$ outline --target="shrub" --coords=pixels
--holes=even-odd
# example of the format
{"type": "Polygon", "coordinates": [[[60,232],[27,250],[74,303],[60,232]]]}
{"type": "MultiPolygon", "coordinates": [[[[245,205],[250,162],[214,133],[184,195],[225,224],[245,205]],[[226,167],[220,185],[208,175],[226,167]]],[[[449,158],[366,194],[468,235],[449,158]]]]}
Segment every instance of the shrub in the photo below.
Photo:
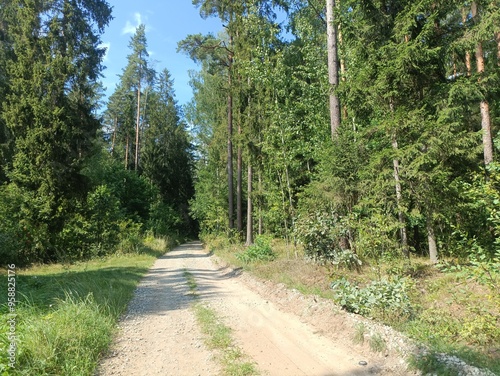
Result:
{"type": "Polygon", "coordinates": [[[380,312],[384,313],[390,310],[392,315],[405,316],[409,315],[411,311],[410,299],[407,293],[408,287],[408,281],[404,278],[396,278],[389,280],[374,281],[365,288],[360,288],[356,285],[352,285],[347,279],[342,278],[331,283],[331,286],[334,291],[334,299],[345,309],[350,312],[368,316],[373,316],[380,312]]]}
{"type": "Polygon", "coordinates": [[[339,267],[345,267],[349,269],[358,269],[362,264],[356,253],[349,249],[348,238],[348,227],[345,220],[334,213],[317,212],[315,213],[299,217],[296,226],[296,232],[299,240],[304,246],[304,250],[307,257],[321,264],[330,263],[339,267]]]}
{"type": "Polygon", "coordinates": [[[270,238],[263,236],[257,236],[254,244],[250,245],[245,252],[239,253],[235,255],[241,262],[248,263],[258,261],[270,261],[275,260],[276,256],[272,250],[270,243],[271,242],[270,238]]]}
{"type": "Polygon", "coordinates": [[[140,252],[142,245],[142,237],[141,233],[142,224],[134,222],[129,220],[119,222],[119,235],[120,233],[119,240],[118,251],[122,253],[129,253],[140,252]]]}

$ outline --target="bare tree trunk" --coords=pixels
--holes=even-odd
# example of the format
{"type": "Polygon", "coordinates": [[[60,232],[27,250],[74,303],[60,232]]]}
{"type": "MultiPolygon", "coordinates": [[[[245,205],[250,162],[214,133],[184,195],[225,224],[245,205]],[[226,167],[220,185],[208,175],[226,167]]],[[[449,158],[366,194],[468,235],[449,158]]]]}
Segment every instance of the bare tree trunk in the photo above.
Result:
{"type": "MultiPolygon", "coordinates": [[[[233,130],[233,108],[232,85],[232,62],[233,58],[231,52],[229,56],[228,79],[228,96],[227,100],[228,132],[227,166],[228,170],[228,210],[229,230],[234,229],[234,202],[233,179],[233,146],[232,142],[233,130]]],[[[230,45],[231,47],[234,39],[230,36],[230,45]]]]}
{"type": "Polygon", "coordinates": [[[258,234],[261,235],[263,234],[263,221],[261,196],[262,192],[262,173],[259,169],[258,178],[259,202],[258,201],[259,206],[259,210],[258,229],[258,234]]]}
{"type": "Polygon", "coordinates": [[[128,163],[129,147],[129,136],[128,134],[126,140],[125,157],[125,169],[128,169],[128,163]]]}
{"type": "MultiPolygon", "coordinates": [[[[466,51],[465,54],[465,62],[467,73],[466,71],[467,76],[470,76],[472,74],[471,61],[471,55],[469,51],[466,51]]],[[[467,20],[468,13],[466,8],[463,8],[462,11],[462,21],[464,24],[468,21],[467,20]]]]}
{"type": "Polygon", "coordinates": [[[327,38],[328,60],[328,69],[330,89],[329,100],[331,127],[331,133],[332,141],[336,136],[336,134],[341,122],[340,113],[340,102],[338,97],[335,92],[338,86],[339,82],[337,40],[337,30],[334,19],[335,0],[326,0],[327,22],[327,38]]]}
{"type": "Polygon", "coordinates": [[[114,127],[112,139],[111,154],[112,157],[114,153],[115,144],[116,140],[117,126],[118,121],[116,116],[114,119],[114,127]]]}
{"type": "Polygon", "coordinates": [[[243,163],[242,159],[241,136],[241,124],[239,121],[238,126],[238,134],[239,138],[237,152],[237,196],[236,200],[237,204],[237,230],[240,235],[243,231],[242,194],[243,194],[242,189],[242,171],[243,163]]]}
{"type": "Polygon", "coordinates": [[[496,32],[495,35],[495,37],[497,45],[497,65],[500,66],[500,32],[496,32]]]}
{"type": "Polygon", "coordinates": [[[248,171],[247,202],[247,227],[246,244],[247,246],[253,244],[253,213],[252,190],[252,181],[253,175],[252,166],[249,160],[248,167],[248,171]]]}
{"type": "Polygon", "coordinates": [[[428,247],[429,249],[429,255],[431,263],[436,264],[438,261],[438,257],[437,246],[435,237],[434,228],[432,222],[432,221],[429,217],[427,220],[428,247]]]}
{"type": "MultiPolygon", "coordinates": [[[[481,125],[483,133],[483,146],[484,164],[487,165],[493,161],[493,147],[491,129],[491,120],[489,108],[489,104],[487,100],[483,99],[480,104],[481,120],[481,125]]],[[[481,80],[481,77],[485,70],[484,56],[482,43],[483,42],[479,41],[476,47],[476,57],[477,71],[480,76],[479,80],[481,80]]],[[[473,2],[471,6],[472,14],[473,19],[476,20],[478,16],[477,2],[473,2]]]]}
{"type": "Polygon", "coordinates": [[[136,134],[135,143],[136,141],[135,150],[135,169],[137,172],[138,168],[139,146],[139,141],[140,121],[140,109],[141,89],[141,79],[139,78],[138,86],[137,101],[137,106],[136,127],[136,134]]]}
{"type": "MultiPolygon", "coordinates": [[[[403,251],[404,256],[408,258],[409,257],[408,240],[406,226],[406,219],[403,212],[401,211],[400,207],[402,200],[402,189],[400,179],[400,175],[399,171],[400,169],[400,165],[399,161],[396,157],[393,161],[394,174],[396,195],[396,199],[398,207],[398,219],[400,223],[401,227],[400,232],[401,243],[403,251]]],[[[394,150],[398,150],[398,144],[395,131],[392,136],[392,146],[394,150]]],[[[391,100],[390,104],[390,108],[391,112],[394,112],[394,105],[391,100]]]]}

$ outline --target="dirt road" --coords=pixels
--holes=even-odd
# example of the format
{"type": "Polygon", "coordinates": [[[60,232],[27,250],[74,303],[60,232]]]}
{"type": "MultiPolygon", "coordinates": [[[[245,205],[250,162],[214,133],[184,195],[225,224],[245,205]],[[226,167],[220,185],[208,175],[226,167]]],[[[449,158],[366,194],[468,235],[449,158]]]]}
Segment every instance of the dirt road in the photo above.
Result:
{"type": "Polygon", "coordinates": [[[193,275],[198,286],[199,300],[216,311],[231,329],[237,344],[256,364],[263,375],[279,376],[382,375],[409,375],[399,358],[388,353],[377,355],[367,350],[367,346],[353,346],[352,341],[353,326],[343,313],[336,312],[326,303],[314,298],[306,298],[294,291],[288,291],[283,287],[260,281],[219,264],[203,248],[201,243],[194,242],[180,246],[158,259],[139,286],[126,314],[120,324],[120,332],[109,355],[100,366],[98,375],[170,375],[175,376],[204,375],[219,375],[221,370],[212,353],[205,346],[191,307],[193,300],[184,276],[186,270],[193,275]]]}

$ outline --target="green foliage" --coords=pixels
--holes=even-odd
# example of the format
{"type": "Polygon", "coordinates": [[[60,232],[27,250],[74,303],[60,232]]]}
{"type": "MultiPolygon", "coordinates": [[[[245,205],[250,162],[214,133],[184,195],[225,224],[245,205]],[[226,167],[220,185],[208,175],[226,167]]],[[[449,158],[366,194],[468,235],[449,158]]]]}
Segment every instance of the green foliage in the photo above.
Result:
{"type": "Polygon", "coordinates": [[[350,269],[358,269],[363,264],[356,254],[349,247],[349,234],[345,219],[340,217],[332,212],[328,213],[324,212],[317,212],[310,216],[304,215],[299,217],[295,227],[298,239],[304,245],[304,249],[306,256],[317,262],[322,264],[327,263],[350,269]]]}
{"type": "Polygon", "coordinates": [[[178,212],[170,205],[161,200],[158,200],[151,204],[149,216],[146,226],[150,230],[158,237],[165,236],[179,232],[182,227],[183,222],[178,212]]]}
{"type": "Polygon", "coordinates": [[[244,252],[236,254],[236,258],[245,263],[249,263],[259,261],[270,261],[275,260],[276,256],[272,250],[271,243],[271,238],[267,236],[257,236],[255,240],[254,244],[250,245],[244,252]]]}
{"type": "Polygon", "coordinates": [[[375,316],[381,314],[389,314],[394,317],[407,317],[411,314],[412,310],[408,293],[409,285],[407,280],[403,278],[395,278],[388,280],[375,281],[363,288],[353,285],[343,278],[332,282],[331,286],[335,294],[335,300],[344,308],[348,311],[367,316],[375,316]]]}
{"type": "Polygon", "coordinates": [[[134,222],[130,220],[126,220],[119,223],[120,233],[118,248],[118,252],[126,254],[129,253],[137,253],[141,251],[142,247],[142,226],[140,223],[134,222]]]}
{"type": "Polygon", "coordinates": [[[482,248],[478,246],[476,242],[473,242],[472,254],[471,252],[467,263],[455,263],[444,261],[437,266],[444,272],[450,272],[455,273],[460,278],[468,280],[472,280],[489,287],[493,291],[498,291],[500,284],[500,251],[499,249],[493,257],[488,254],[486,254],[482,248]]]}
{"type": "Polygon", "coordinates": [[[58,238],[58,259],[66,261],[73,261],[101,256],[113,252],[118,240],[119,234],[118,222],[121,216],[118,200],[106,185],[97,186],[93,192],[89,192],[87,199],[83,207],[79,207],[77,211],[67,220],[58,238]]]}

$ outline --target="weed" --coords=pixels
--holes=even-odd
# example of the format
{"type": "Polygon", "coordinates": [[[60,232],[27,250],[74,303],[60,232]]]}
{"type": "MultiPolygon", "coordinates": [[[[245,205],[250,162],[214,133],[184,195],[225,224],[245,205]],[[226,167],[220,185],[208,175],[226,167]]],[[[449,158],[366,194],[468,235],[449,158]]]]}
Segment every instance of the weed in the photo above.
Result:
{"type": "Polygon", "coordinates": [[[379,333],[374,333],[369,339],[369,344],[370,348],[373,352],[377,352],[380,353],[385,351],[386,349],[386,345],[385,341],[379,333]]]}
{"type": "Polygon", "coordinates": [[[230,376],[247,376],[258,375],[258,372],[254,364],[245,361],[245,356],[239,348],[234,345],[231,335],[231,329],[224,325],[213,310],[198,302],[194,307],[195,314],[202,331],[206,336],[206,342],[209,347],[213,349],[219,350],[222,355],[221,359],[224,369],[224,374],[230,376]]]}
{"type": "Polygon", "coordinates": [[[184,268],[183,274],[187,281],[187,283],[191,293],[195,295],[196,295],[197,284],[193,276],[190,272],[185,269],[184,268]]]}
{"type": "Polygon", "coordinates": [[[444,363],[440,361],[434,352],[423,356],[412,356],[409,361],[410,368],[422,371],[423,374],[430,374],[438,376],[453,376],[457,375],[456,369],[452,369],[444,363]]]}
{"type": "Polygon", "coordinates": [[[372,315],[374,312],[390,310],[393,312],[398,312],[400,316],[408,315],[411,310],[410,301],[406,290],[408,289],[406,280],[402,278],[394,278],[391,280],[374,281],[365,288],[360,288],[343,278],[333,282],[331,286],[335,293],[335,300],[348,311],[364,315],[372,315]]]}
{"type": "Polygon", "coordinates": [[[353,343],[358,344],[363,344],[364,342],[364,338],[366,330],[366,328],[364,324],[362,323],[358,323],[355,328],[355,333],[353,339],[353,343]]]}

